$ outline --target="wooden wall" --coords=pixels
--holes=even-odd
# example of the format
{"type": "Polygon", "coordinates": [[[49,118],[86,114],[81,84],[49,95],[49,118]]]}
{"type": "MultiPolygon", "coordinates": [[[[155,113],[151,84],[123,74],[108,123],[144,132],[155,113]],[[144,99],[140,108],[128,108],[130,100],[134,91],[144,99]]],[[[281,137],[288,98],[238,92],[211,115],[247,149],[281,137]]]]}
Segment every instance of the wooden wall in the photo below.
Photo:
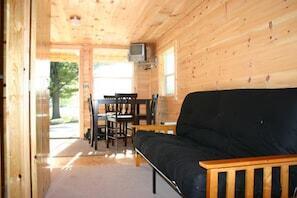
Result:
{"type": "Polygon", "coordinates": [[[177,72],[176,79],[177,89],[176,94],[172,97],[161,97],[162,107],[159,104],[159,120],[166,121],[176,121],[182,101],[187,93],[195,91],[208,90],[217,90],[239,88],[265,88],[288,87],[297,87],[297,61],[296,57],[297,47],[297,0],[219,0],[208,0],[202,2],[197,6],[173,28],[162,36],[157,42],[157,52],[160,63],[157,68],[151,71],[151,91],[162,93],[162,52],[171,46],[176,46],[176,64],[177,72]]]}
{"type": "Polygon", "coordinates": [[[51,52],[50,55],[50,61],[53,62],[72,62],[79,63],[79,56],[75,55],[76,54],[71,54],[61,53],[51,52]]]}
{"type": "Polygon", "coordinates": [[[6,195],[8,197],[31,197],[31,184],[30,179],[31,175],[30,168],[30,143],[29,120],[29,56],[30,36],[29,32],[30,22],[30,1],[28,0],[21,1],[7,0],[7,26],[6,32],[7,40],[6,50],[7,54],[5,73],[6,86],[5,129],[5,141],[6,195]]]}
{"type": "Polygon", "coordinates": [[[144,70],[143,67],[136,64],[134,66],[134,78],[133,82],[134,86],[134,92],[138,94],[138,98],[142,98],[146,99],[147,98],[151,98],[150,92],[151,87],[150,83],[151,73],[149,70],[144,70]]]}
{"type": "Polygon", "coordinates": [[[89,127],[90,129],[90,120],[88,104],[88,99],[90,95],[91,92],[92,94],[93,80],[93,50],[94,49],[89,46],[83,46],[80,50],[80,56],[79,77],[79,81],[80,109],[80,137],[83,138],[84,136],[84,132],[85,134],[89,127]]]}

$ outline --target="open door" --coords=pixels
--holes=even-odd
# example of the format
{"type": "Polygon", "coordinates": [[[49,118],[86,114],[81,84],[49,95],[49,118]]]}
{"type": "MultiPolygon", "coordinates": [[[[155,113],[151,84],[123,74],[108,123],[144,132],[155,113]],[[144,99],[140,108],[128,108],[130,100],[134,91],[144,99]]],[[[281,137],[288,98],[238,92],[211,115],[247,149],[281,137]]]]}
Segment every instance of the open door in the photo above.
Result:
{"type": "Polygon", "coordinates": [[[48,102],[47,77],[46,71],[49,65],[48,57],[50,37],[50,0],[24,0],[20,1],[10,0],[1,1],[0,19],[1,23],[1,56],[0,75],[4,72],[5,88],[4,92],[6,98],[2,98],[3,82],[2,75],[0,80],[1,114],[0,125],[1,145],[0,149],[1,157],[1,188],[4,184],[5,186],[5,197],[18,197],[27,198],[44,197],[46,191],[49,185],[50,177],[47,162],[47,157],[49,149],[48,140],[48,102]],[[3,14],[5,10],[5,34],[3,36],[3,14]],[[3,180],[3,166],[5,166],[5,184],[3,180]],[[4,114],[2,114],[2,105],[4,99],[4,114]],[[3,149],[4,153],[5,165],[2,159],[3,149]],[[4,116],[4,134],[3,131],[3,119],[4,116]],[[2,50],[5,45],[5,54],[2,50]]]}
{"type": "Polygon", "coordinates": [[[31,90],[30,94],[31,134],[31,155],[32,193],[32,197],[44,197],[50,185],[50,170],[48,166],[49,148],[49,95],[48,84],[50,72],[49,50],[50,48],[50,11],[51,5],[49,0],[40,1],[38,0],[32,0],[31,23],[31,59],[30,82],[31,90]]]}

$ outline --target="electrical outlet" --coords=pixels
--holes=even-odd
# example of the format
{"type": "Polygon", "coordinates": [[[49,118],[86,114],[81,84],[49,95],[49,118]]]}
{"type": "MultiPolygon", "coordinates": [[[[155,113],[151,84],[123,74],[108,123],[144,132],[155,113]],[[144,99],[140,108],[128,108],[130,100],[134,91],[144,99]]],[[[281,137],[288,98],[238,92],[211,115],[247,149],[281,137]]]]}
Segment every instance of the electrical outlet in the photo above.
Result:
{"type": "Polygon", "coordinates": [[[84,90],[86,88],[90,88],[89,87],[88,83],[84,83],[83,86],[84,90]]]}

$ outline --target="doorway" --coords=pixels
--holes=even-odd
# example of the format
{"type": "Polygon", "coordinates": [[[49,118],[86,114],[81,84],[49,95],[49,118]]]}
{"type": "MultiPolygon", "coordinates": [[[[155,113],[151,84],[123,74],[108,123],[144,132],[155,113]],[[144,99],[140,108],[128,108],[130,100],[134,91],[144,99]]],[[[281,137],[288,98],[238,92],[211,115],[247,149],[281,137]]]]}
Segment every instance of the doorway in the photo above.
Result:
{"type": "Polygon", "coordinates": [[[52,61],[50,64],[50,80],[49,84],[50,100],[49,104],[50,112],[50,155],[54,157],[62,155],[63,156],[70,156],[75,155],[67,152],[68,147],[69,147],[80,138],[79,127],[79,82],[78,78],[79,74],[79,67],[78,63],[69,61],[52,61]]]}

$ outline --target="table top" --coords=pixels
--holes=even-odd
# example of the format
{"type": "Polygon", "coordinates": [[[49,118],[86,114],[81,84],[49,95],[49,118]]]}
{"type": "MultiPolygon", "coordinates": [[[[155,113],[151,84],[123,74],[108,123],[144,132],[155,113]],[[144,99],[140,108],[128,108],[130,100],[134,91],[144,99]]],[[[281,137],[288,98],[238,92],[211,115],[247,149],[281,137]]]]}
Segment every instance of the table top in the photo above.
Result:
{"type": "MultiPolygon", "coordinates": [[[[139,119],[144,120],[144,119],[148,122],[146,123],[151,123],[152,119],[151,114],[150,104],[152,99],[137,99],[135,100],[136,108],[136,117],[139,119]],[[144,115],[140,115],[140,105],[145,105],[146,107],[146,114],[144,115]]],[[[116,100],[114,99],[93,99],[95,106],[94,108],[99,110],[99,106],[101,105],[116,104],[116,100]]],[[[102,120],[106,119],[108,115],[104,114],[96,114],[96,116],[95,116],[97,120],[102,120]]]]}
{"type": "MultiPolygon", "coordinates": [[[[98,104],[116,104],[116,100],[114,99],[94,99],[94,101],[98,104]]],[[[151,101],[151,99],[136,99],[135,102],[137,104],[145,104],[151,101]]]]}

